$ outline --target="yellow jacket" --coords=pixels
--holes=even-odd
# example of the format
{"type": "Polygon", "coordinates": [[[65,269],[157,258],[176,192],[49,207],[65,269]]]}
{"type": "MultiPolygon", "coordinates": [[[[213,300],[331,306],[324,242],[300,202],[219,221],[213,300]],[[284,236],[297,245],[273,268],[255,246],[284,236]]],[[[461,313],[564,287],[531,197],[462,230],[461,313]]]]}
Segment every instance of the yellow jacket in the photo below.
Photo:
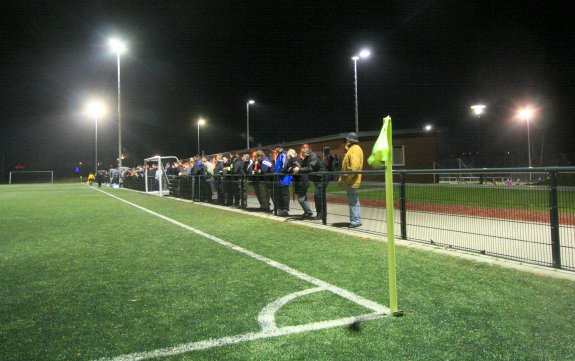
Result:
{"type": "MultiPolygon", "coordinates": [[[[347,151],[342,161],[342,171],[361,171],[363,168],[363,152],[361,148],[358,144],[352,144],[350,145],[346,145],[346,149],[347,151]]],[[[360,187],[362,175],[360,174],[342,174],[339,179],[339,182],[346,182],[348,186],[350,186],[353,188],[358,188],[360,187]]]]}
{"type": "Polygon", "coordinates": [[[90,173],[88,177],[88,180],[94,180],[95,179],[95,175],[91,173],[90,173]]]}

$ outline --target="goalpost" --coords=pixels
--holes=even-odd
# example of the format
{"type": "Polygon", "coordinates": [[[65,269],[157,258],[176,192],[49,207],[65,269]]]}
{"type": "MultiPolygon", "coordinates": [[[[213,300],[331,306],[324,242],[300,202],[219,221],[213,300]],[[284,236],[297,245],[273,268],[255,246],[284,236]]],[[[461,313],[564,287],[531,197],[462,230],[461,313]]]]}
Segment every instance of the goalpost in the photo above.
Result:
{"type": "Polygon", "coordinates": [[[157,194],[161,197],[165,194],[169,194],[169,180],[165,172],[164,165],[165,167],[166,162],[179,161],[178,157],[172,156],[156,156],[144,159],[145,174],[144,172],[145,186],[145,193],[157,194]],[[148,169],[148,166],[152,167],[156,165],[157,169],[148,169]]]}
{"type": "Polygon", "coordinates": [[[22,183],[53,183],[53,171],[11,171],[9,174],[9,184],[22,183]]]}

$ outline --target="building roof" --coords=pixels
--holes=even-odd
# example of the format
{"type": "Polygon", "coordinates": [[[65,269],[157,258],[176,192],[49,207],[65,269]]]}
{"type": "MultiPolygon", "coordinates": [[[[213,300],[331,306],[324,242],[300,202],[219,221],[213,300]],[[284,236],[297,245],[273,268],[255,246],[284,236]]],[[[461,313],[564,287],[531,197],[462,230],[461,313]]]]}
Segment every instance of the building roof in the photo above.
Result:
{"type": "MultiPolygon", "coordinates": [[[[297,146],[304,144],[311,144],[337,140],[344,140],[350,132],[345,133],[340,133],[318,137],[310,138],[287,142],[280,142],[268,145],[264,145],[260,147],[254,147],[247,149],[246,148],[218,153],[244,153],[257,148],[260,149],[273,149],[276,144],[282,144],[284,147],[297,146]]],[[[419,128],[412,128],[410,129],[393,129],[393,136],[408,135],[419,135],[427,133],[419,128]]],[[[360,131],[358,134],[358,138],[367,138],[380,136],[380,130],[374,130],[372,131],[360,131]]],[[[435,128],[432,133],[438,133],[446,131],[446,128],[435,128]]]]}

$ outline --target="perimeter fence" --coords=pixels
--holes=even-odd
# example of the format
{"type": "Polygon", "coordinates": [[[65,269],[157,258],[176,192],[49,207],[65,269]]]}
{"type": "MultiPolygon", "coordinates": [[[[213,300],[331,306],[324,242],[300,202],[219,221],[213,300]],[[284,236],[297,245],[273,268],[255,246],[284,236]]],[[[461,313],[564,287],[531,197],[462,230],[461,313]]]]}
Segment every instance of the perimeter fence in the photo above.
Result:
{"type": "MultiPolygon", "coordinates": [[[[394,219],[397,237],[405,240],[473,252],[533,264],[575,271],[575,167],[557,167],[553,168],[516,168],[480,169],[424,170],[394,170],[394,219]]],[[[279,180],[284,174],[253,175],[181,176],[171,177],[169,183],[170,196],[196,201],[216,203],[255,212],[270,212],[302,221],[322,223],[336,227],[347,227],[349,223],[348,188],[337,181],[341,172],[310,173],[308,177],[316,179],[304,193],[297,175],[289,188],[279,186],[279,180]],[[298,200],[299,194],[306,194],[313,216],[305,214],[298,200]],[[286,208],[285,197],[288,197],[289,216],[278,207],[286,208]]],[[[344,173],[350,175],[361,174],[363,178],[358,190],[362,225],[354,231],[379,235],[386,235],[385,187],[383,170],[344,173]]]]}

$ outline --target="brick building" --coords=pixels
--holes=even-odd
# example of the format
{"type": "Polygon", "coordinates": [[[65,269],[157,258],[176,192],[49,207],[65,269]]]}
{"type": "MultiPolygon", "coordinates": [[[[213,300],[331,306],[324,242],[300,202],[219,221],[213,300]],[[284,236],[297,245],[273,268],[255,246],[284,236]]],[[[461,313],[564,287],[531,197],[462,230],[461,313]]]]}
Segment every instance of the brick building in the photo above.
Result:
{"type": "MultiPolygon", "coordinates": [[[[438,133],[442,133],[442,129],[437,129],[431,132],[427,132],[420,129],[393,130],[393,160],[394,169],[432,169],[438,158],[438,133]]],[[[303,144],[308,144],[320,157],[324,158],[329,153],[336,155],[341,162],[345,154],[345,139],[348,133],[340,133],[331,135],[288,142],[284,143],[286,149],[292,148],[298,151],[303,144]]],[[[364,152],[364,170],[368,170],[372,168],[367,164],[367,159],[371,153],[372,148],[381,131],[365,131],[358,134],[360,145],[364,152]]],[[[244,149],[233,151],[233,153],[250,153],[259,148],[244,149]]],[[[271,151],[274,145],[267,145],[260,148],[265,151],[271,151]]]]}

